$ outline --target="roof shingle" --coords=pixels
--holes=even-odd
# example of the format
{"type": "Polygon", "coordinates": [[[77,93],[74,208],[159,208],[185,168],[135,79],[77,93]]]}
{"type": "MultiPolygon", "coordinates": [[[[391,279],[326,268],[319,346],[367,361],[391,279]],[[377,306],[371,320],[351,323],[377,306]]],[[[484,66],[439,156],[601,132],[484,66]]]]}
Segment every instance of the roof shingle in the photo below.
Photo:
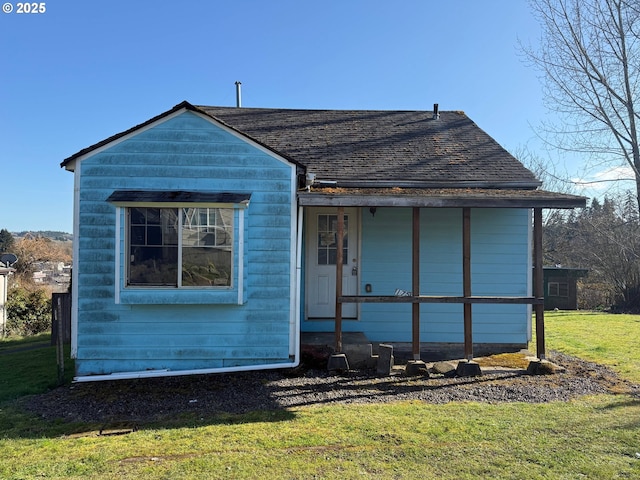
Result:
{"type": "Polygon", "coordinates": [[[587,198],[537,190],[540,183],[532,173],[462,112],[441,112],[436,119],[431,111],[292,110],[288,109],[213,107],[208,106],[196,107],[185,101],[168,111],[80,151],[64,160],[61,166],[73,171],[75,161],[132,134],[170,115],[186,110],[209,117],[316,175],[317,183],[310,189],[299,193],[300,203],[306,205],[450,206],[531,208],[571,208],[584,206],[587,198]]]}
{"type": "Polygon", "coordinates": [[[540,184],[533,174],[463,113],[454,111],[441,112],[437,120],[431,111],[365,111],[343,110],[306,110],[199,106],[202,111],[287,157],[306,166],[308,172],[315,173],[318,180],[334,181],[343,186],[359,186],[387,184],[454,186],[510,187],[534,188],[540,184]]]}

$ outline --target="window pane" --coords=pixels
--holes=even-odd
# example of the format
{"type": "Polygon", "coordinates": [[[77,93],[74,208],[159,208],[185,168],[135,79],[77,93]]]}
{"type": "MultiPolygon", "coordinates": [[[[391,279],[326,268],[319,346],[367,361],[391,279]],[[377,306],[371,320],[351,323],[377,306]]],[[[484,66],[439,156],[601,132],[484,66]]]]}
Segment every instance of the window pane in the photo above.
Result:
{"type": "Polygon", "coordinates": [[[149,225],[160,225],[161,223],[161,209],[157,208],[147,208],[146,211],[146,223],[149,225]]]}
{"type": "Polygon", "coordinates": [[[145,286],[178,286],[180,277],[183,286],[232,286],[233,238],[234,209],[207,208],[139,208],[129,208],[128,243],[129,247],[128,285],[145,286]],[[179,220],[182,221],[181,246],[178,233],[179,220]],[[182,261],[182,272],[178,272],[178,265],[182,261]]]}
{"type": "Polygon", "coordinates": [[[130,231],[130,241],[131,245],[145,245],[146,234],[146,230],[145,226],[133,226],[132,224],[130,231]]]}
{"type": "Polygon", "coordinates": [[[559,283],[558,290],[558,296],[564,297],[568,297],[569,296],[568,291],[568,284],[566,283],[559,283]]]}
{"type": "Polygon", "coordinates": [[[132,246],[130,250],[129,281],[129,285],[177,285],[177,257],[178,251],[177,246],[132,246]]]}
{"type": "Polygon", "coordinates": [[[128,285],[168,285],[173,286],[177,285],[178,250],[177,245],[177,209],[141,208],[130,208],[129,213],[129,274],[128,285]]]}
{"type": "Polygon", "coordinates": [[[335,265],[337,262],[337,249],[333,248],[329,248],[331,249],[328,249],[328,262],[327,264],[331,265],[335,265]]]}
{"type": "Polygon", "coordinates": [[[216,209],[219,218],[217,218],[216,243],[218,245],[232,246],[233,242],[233,209],[216,209]]]}
{"type": "Polygon", "coordinates": [[[233,209],[213,208],[183,208],[182,253],[182,286],[231,286],[233,231],[233,209]]]}
{"type": "Polygon", "coordinates": [[[146,211],[146,208],[131,208],[130,211],[130,217],[131,223],[132,225],[141,224],[143,225],[146,224],[146,219],[145,215],[146,211]]]}
{"type": "Polygon", "coordinates": [[[221,249],[206,247],[186,247],[182,249],[183,255],[182,282],[182,286],[231,286],[231,261],[232,257],[230,249],[226,251],[221,249]]]}
{"type": "MultiPolygon", "coordinates": [[[[317,260],[319,265],[335,265],[337,261],[337,252],[336,248],[337,240],[337,215],[318,215],[318,243],[317,260]]],[[[347,264],[348,238],[348,216],[344,215],[344,220],[343,245],[344,249],[343,260],[343,264],[347,264]]]]}
{"type": "Polygon", "coordinates": [[[324,248],[330,247],[335,245],[336,243],[336,239],[335,232],[323,232],[319,234],[319,236],[318,243],[319,247],[324,248]]]}
{"type": "Polygon", "coordinates": [[[147,240],[146,245],[162,245],[163,243],[162,229],[160,226],[156,226],[148,225],[146,230],[147,232],[147,240]]]}
{"type": "Polygon", "coordinates": [[[318,218],[318,231],[320,232],[327,231],[327,215],[319,215],[318,218]]]}
{"type": "Polygon", "coordinates": [[[160,215],[162,234],[162,245],[178,245],[178,213],[176,209],[161,209],[161,217],[160,215]]]}

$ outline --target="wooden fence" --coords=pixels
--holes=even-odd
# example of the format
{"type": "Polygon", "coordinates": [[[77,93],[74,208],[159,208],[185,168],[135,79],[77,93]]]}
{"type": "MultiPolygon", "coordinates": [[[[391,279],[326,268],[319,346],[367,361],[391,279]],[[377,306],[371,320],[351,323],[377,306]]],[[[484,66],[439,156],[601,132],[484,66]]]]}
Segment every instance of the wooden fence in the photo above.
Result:
{"type": "Polygon", "coordinates": [[[62,331],[62,337],[63,343],[70,343],[71,339],[71,293],[52,293],[52,324],[51,345],[57,345],[58,341],[58,332],[62,331]],[[61,323],[62,330],[59,330],[59,324],[61,323]]]}

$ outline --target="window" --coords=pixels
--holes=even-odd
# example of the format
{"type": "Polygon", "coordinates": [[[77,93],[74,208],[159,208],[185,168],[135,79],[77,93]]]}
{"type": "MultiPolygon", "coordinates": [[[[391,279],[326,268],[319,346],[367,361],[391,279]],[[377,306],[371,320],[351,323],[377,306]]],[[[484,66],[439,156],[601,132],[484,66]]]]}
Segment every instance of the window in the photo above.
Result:
{"type": "Polygon", "coordinates": [[[231,287],[233,267],[233,229],[234,208],[191,207],[184,208],[127,207],[128,255],[126,286],[206,287],[231,287]]]}
{"type": "Polygon", "coordinates": [[[548,295],[558,297],[569,297],[568,290],[568,283],[558,282],[548,282],[548,295]]]}
{"type": "MultiPolygon", "coordinates": [[[[337,262],[337,227],[338,219],[337,215],[325,214],[321,214],[317,216],[318,226],[317,260],[318,265],[335,265],[337,262]]],[[[343,264],[347,264],[348,260],[348,216],[344,215],[344,222],[343,247],[343,264]]]]}
{"type": "Polygon", "coordinates": [[[141,305],[178,304],[244,304],[247,300],[245,285],[247,263],[245,229],[251,194],[239,192],[168,190],[116,190],[106,200],[116,207],[115,281],[118,286],[114,299],[117,304],[141,305]]]}

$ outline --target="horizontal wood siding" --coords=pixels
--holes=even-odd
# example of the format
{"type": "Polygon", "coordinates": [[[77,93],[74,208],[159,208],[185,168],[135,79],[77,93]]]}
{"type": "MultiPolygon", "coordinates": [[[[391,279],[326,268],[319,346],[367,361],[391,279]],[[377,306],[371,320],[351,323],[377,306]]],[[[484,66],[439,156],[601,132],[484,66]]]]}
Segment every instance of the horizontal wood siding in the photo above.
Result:
{"type": "MultiPolygon", "coordinates": [[[[78,303],[78,350],[76,362],[77,375],[103,374],[154,369],[185,370],[289,362],[291,256],[292,174],[292,166],[278,160],[195,114],[188,111],[81,161],[79,214],[78,303]],[[212,296],[205,290],[188,291],[193,303],[174,304],[166,299],[179,298],[183,291],[173,290],[170,295],[160,289],[143,290],[149,304],[124,303],[116,304],[116,235],[116,208],[105,199],[117,189],[232,191],[251,193],[251,199],[245,218],[245,263],[244,288],[246,301],[243,305],[199,304],[212,296]]],[[[122,211],[120,237],[121,267],[118,277],[121,283],[124,270],[124,213],[122,211]]],[[[236,235],[240,235],[237,218],[234,224],[236,235]]]]}
{"type": "MultiPolygon", "coordinates": [[[[529,213],[523,209],[471,209],[471,221],[472,295],[499,295],[526,296],[529,284],[529,213]]],[[[362,213],[362,243],[360,291],[365,293],[365,284],[372,284],[372,295],[393,295],[397,287],[411,292],[411,240],[412,218],[411,209],[378,208],[374,217],[367,210],[362,213]]],[[[432,209],[421,209],[421,294],[461,296],[463,292],[462,277],[462,209],[432,209]]],[[[526,305],[488,305],[473,305],[473,340],[477,343],[525,343],[527,339],[528,310],[526,305]]],[[[344,321],[344,331],[362,331],[373,341],[407,342],[411,340],[411,306],[407,304],[371,304],[363,303],[359,321],[344,321]]],[[[463,342],[463,306],[459,304],[421,304],[421,342],[463,342]]]]}

